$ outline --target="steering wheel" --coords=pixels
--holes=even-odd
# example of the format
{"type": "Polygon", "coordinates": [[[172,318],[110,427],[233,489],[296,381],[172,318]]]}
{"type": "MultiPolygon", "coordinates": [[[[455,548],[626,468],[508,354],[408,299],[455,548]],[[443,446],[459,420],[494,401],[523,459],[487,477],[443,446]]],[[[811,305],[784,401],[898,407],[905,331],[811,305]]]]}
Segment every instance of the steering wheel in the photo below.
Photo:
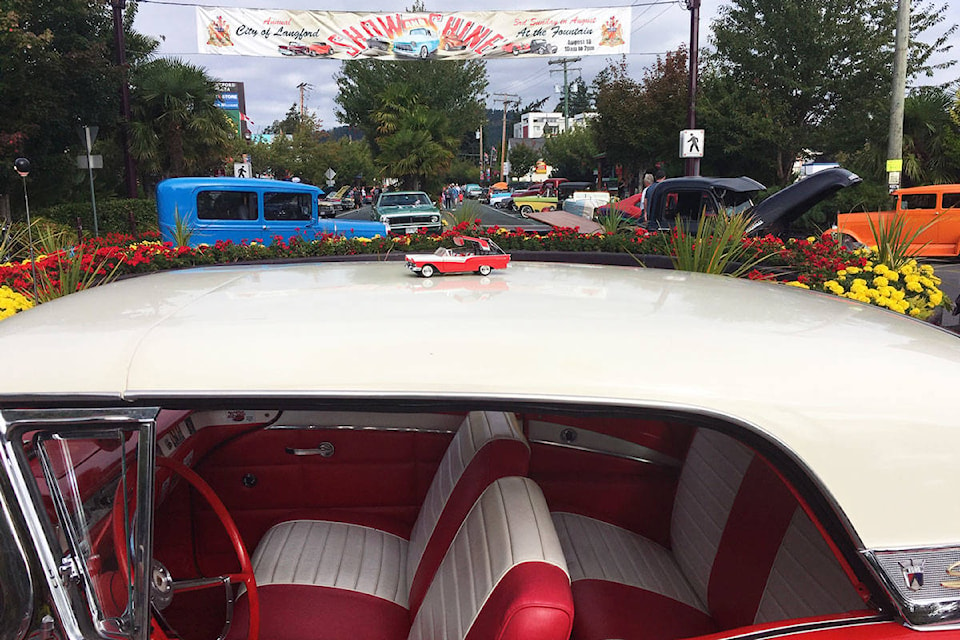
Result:
{"type": "MultiPolygon", "coordinates": [[[[227,618],[219,639],[226,637],[231,623],[233,602],[230,587],[231,583],[242,582],[246,587],[249,605],[249,617],[247,640],[258,640],[260,615],[258,593],[251,561],[235,523],[223,503],[209,485],[197,474],[187,466],[171,458],[156,457],[156,467],[167,469],[187,482],[201,495],[214,510],[231,541],[240,565],[240,572],[209,578],[175,580],[164,566],[154,559],[152,564],[150,581],[151,585],[150,603],[155,615],[151,617],[152,639],[157,640],[170,640],[155,618],[161,617],[159,612],[169,605],[176,593],[202,589],[220,584],[224,585],[227,596],[227,618]]],[[[112,521],[114,546],[120,572],[128,585],[130,575],[127,548],[125,543],[122,488],[125,483],[119,482],[114,498],[112,521]]]]}

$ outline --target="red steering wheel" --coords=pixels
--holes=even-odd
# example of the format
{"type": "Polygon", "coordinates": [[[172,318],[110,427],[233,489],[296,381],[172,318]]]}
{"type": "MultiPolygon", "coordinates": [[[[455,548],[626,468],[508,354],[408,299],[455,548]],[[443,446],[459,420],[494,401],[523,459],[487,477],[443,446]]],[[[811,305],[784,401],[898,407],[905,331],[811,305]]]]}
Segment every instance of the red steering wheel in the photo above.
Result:
{"type": "MultiPolygon", "coordinates": [[[[260,615],[258,592],[250,558],[235,523],[223,503],[208,484],[197,474],[187,466],[171,458],[156,457],[157,468],[164,468],[179,476],[195,488],[214,510],[229,537],[240,564],[240,572],[208,579],[175,581],[166,568],[154,560],[151,572],[151,606],[158,610],[167,606],[175,593],[202,589],[218,583],[243,583],[246,587],[249,606],[249,618],[247,640],[258,640],[260,615]]],[[[114,499],[112,519],[114,545],[120,572],[129,584],[129,566],[124,532],[122,482],[117,487],[114,499]]],[[[152,638],[156,640],[169,640],[168,636],[157,623],[156,616],[151,616],[152,638]]],[[[231,620],[229,614],[221,637],[226,636],[231,620]]]]}

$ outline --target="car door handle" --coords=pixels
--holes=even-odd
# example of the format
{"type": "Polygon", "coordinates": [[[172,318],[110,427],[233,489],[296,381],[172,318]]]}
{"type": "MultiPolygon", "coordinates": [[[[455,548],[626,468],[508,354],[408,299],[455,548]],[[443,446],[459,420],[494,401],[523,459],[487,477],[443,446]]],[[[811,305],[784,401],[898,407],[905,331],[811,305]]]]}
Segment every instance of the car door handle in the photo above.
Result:
{"type": "Polygon", "coordinates": [[[298,456],[310,456],[319,455],[326,458],[332,457],[336,451],[334,445],[330,442],[325,441],[320,443],[317,448],[298,448],[286,447],[285,450],[287,454],[298,456]]]}

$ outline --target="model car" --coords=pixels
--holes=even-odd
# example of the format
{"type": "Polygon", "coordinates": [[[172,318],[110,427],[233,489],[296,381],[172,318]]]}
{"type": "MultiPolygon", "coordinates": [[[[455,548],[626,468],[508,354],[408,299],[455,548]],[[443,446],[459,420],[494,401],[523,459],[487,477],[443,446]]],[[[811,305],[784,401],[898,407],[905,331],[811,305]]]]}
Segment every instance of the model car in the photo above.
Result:
{"type": "Polygon", "coordinates": [[[307,54],[311,56],[330,56],[333,52],[332,46],[326,43],[319,43],[315,42],[308,45],[308,49],[307,54]]]}
{"type": "Polygon", "coordinates": [[[502,46],[502,50],[506,53],[516,56],[522,53],[527,53],[531,51],[531,43],[527,41],[521,41],[517,42],[510,42],[502,46]]]}
{"type": "Polygon", "coordinates": [[[0,321],[0,352],[11,366],[0,368],[0,629],[4,638],[242,638],[522,638],[542,640],[577,638],[772,638],[796,640],[953,640],[960,629],[960,515],[954,505],[960,432],[952,399],[960,372],[958,336],[879,308],[774,284],[649,268],[514,262],[495,296],[481,290],[478,279],[414,280],[390,262],[209,266],[140,276],[67,296],[0,321]],[[627,322],[635,339],[604,339],[602,332],[627,322]]]}
{"type": "Polygon", "coordinates": [[[405,262],[408,269],[426,278],[430,278],[436,273],[444,274],[457,273],[478,273],[485,276],[490,274],[493,269],[504,269],[510,261],[510,255],[505,253],[496,243],[488,238],[477,238],[466,236],[455,236],[453,240],[454,248],[438,247],[433,254],[409,254],[405,256],[405,262]]]}
{"type": "Polygon", "coordinates": [[[363,52],[364,55],[384,55],[390,52],[393,43],[388,39],[380,37],[372,37],[367,39],[366,43],[367,47],[363,52]]]}
{"type": "Polygon", "coordinates": [[[310,47],[302,43],[292,41],[286,44],[282,44],[278,46],[279,52],[283,55],[289,56],[310,55],[310,47]]]}
{"type": "Polygon", "coordinates": [[[458,51],[465,50],[467,46],[465,41],[461,38],[452,34],[444,34],[441,38],[441,48],[446,51],[458,51]]]}
{"type": "Polygon", "coordinates": [[[431,29],[424,27],[418,27],[409,30],[407,33],[394,39],[393,44],[393,50],[396,55],[425,59],[437,51],[440,45],[440,38],[431,29]]]}
{"type": "Polygon", "coordinates": [[[442,222],[439,210],[426,193],[418,191],[382,192],[372,207],[371,218],[386,225],[388,232],[393,233],[405,234],[416,233],[422,230],[439,233],[442,229],[442,222]]]}

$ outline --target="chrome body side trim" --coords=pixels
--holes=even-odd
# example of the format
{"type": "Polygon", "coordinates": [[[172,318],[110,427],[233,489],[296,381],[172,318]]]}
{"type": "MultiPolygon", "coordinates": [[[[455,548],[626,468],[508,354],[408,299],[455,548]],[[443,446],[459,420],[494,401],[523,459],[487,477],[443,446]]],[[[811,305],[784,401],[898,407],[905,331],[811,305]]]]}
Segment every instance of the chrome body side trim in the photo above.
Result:
{"type": "Polygon", "coordinates": [[[862,552],[868,566],[890,597],[908,627],[917,630],[960,630],[960,575],[955,571],[960,563],[960,545],[953,547],[932,547],[909,549],[866,550],[862,552]]]}

